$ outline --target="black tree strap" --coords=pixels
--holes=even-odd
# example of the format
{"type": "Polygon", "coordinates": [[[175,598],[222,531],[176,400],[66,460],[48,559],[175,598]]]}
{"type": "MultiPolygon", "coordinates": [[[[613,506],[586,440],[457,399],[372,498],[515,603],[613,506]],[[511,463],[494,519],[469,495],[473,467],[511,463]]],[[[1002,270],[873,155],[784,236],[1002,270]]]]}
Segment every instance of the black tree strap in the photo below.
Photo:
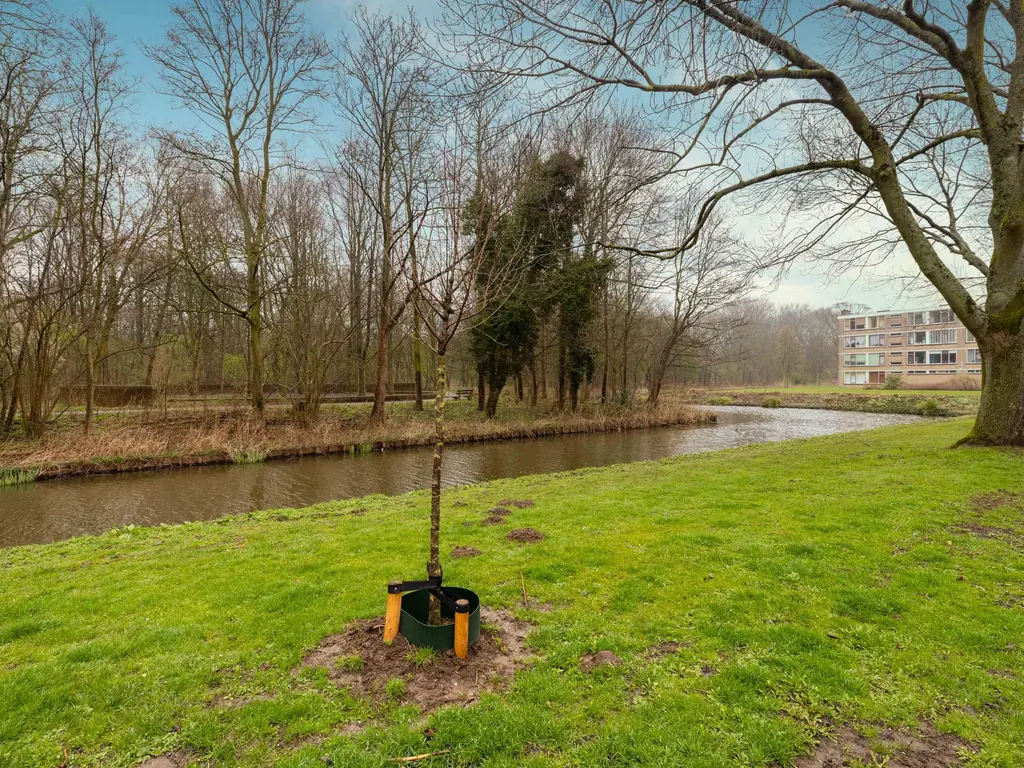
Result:
{"type": "Polygon", "coordinates": [[[468,601],[461,601],[465,604],[460,605],[460,601],[446,594],[442,586],[442,577],[438,576],[425,580],[388,583],[388,594],[398,594],[410,591],[427,589],[435,597],[455,613],[465,613],[469,611],[468,601]]]}

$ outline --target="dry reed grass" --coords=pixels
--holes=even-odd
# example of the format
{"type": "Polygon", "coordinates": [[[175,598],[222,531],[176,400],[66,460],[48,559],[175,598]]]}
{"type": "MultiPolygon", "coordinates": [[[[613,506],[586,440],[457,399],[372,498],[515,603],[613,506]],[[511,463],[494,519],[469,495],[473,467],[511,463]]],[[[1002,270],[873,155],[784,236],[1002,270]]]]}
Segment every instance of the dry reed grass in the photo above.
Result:
{"type": "MultiPolygon", "coordinates": [[[[417,412],[410,407],[392,408],[383,427],[369,424],[366,410],[326,409],[317,424],[303,428],[290,421],[285,411],[269,412],[263,426],[240,413],[210,412],[196,416],[179,414],[155,418],[146,413],[106,417],[91,435],[83,435],[77,421],[62,422],[39,440],[12,439],[0,445],[0,466],[35,471],[38,478],[222,463],[250,463],[264,459],[327,453],[357,452],[427,445],[433,443],[433,410],[417,412]]],[[[631,409],[588,407],[573,415],[524,406],[510,406],[494,420],[485,420],[467,402],[447,405],[447,443],[456,443],[650,428],[658,426],[700,424],[715,420],[713,415],[682,406],[670,405],[652,409],[641,407],[631,409]]]]}

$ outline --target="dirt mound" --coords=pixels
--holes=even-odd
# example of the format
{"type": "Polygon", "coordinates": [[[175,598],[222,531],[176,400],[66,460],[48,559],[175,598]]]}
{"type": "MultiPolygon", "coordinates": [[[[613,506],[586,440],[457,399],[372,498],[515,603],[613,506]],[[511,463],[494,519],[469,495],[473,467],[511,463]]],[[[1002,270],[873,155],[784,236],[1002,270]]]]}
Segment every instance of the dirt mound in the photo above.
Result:
{"type": "Polygon", "coordinates": [[[504,523],[507,516],[511,515],[511,511],[503,507],[499,506],[488,510],[488,515],[479,523],[483,526],[490,526],[504,523]]]}
{"type": "Polygon", "coordinates": [[[540,541],[544,539],[546,535],[532,528],[525,528],[521,529],[510,530],[506,536],[507,541],[523,543],[540,541]]]}
{"type": "Polygon", "coordinates": [[[971,749],[969,744],[954,736],[940,733],[929,723],[925,723],[917,734],[905,730],[885,728],[876,739],[868,738],[849,725],[844,725],[837,729],[830,738],[822,740],[812,755],[797,759],[794,768],[843,768],[847,766],[874,765],[884,765],[888,768],[954,768],[962,765],[960,754],[971,749]]]}
{"type": "Polygon", "coordinates": [[[598,668],[607,666],[616,667],[621,666],[622,662],[618,656],[611,652],[606,650],[581,656],[580,666],[581,670],[588,673],[598,668]]]}
{"type": "Polygon", "coordinates": [[[535,506],[534,500],[528,499],[520,500],[504,499],[498,502],[501,507],[514,507],[518,509],[522,509],[531,508],[535,506]]]}
{"type": "Polygon", "coordinates": [[[451,552],[450,557],[455,558],[479,557],[482,553],[478,548],[466,546],[464,547],[456,547],[451,552]]]}
{"type": "Polygon", "coordinates": [[[327,667],[329,678],[339,687],[349,688],[354,695],[381,702],[390,697],[404,704],[415,704],[425,712],[449,705],[467,705],[476,701],[482,692],[505,690],[511,682],[517,669],[528,660],[525,639],[532,625],[517,620],[504,612],[481,608],[481,637],[471,646],[468,660],[459,660],[451,650],[425,659],[416,655],[415,648],[400,634],[389,647],[383,643],[383,618],[357,622],[341,633],[327,637],[302,661],[305,667],[327,667]],[[389,681],[402,680],[397,685],[389,681]]]}

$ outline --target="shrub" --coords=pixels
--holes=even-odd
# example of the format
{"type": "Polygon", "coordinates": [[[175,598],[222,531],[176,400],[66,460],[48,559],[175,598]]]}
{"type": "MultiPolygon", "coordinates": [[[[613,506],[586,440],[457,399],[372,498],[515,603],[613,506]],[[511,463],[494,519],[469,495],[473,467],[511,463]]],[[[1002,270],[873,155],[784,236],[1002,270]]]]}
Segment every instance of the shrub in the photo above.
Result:
{"type": "Polygon", "coordinates": [[[709,398],[707,402],[709,405],[724,406],[728,406],[733,404],[733,398],[726,396],[722,396],[716,397],[709,398]]]}
{"type": "Polygon", "coordinates": [[[944,414],[943,410],[936,401],[936,400],[929,398],[922,403],[919,410],[922,416],[931,417],[940,416],[944,414]]]}
{"type": "Polygon", "coordinates": [[[781,407],[781,400],[777,397],[765,397],[761,402],[761,407],[766,408],[777,408],[781,407]]]}
{"type": "Polygon", "coordinates": [[[903,375],[897,373],[887,374],[883,387],[886,390],[898,390],[902,388],[903,384],[903,375]]]}

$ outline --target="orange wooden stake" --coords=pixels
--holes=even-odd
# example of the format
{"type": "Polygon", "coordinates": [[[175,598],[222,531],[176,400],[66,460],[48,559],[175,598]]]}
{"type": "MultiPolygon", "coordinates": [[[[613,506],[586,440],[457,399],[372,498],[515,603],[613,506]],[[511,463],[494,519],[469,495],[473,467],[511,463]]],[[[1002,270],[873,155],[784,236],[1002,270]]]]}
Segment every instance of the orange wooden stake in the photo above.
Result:
{"type": "Polygon", "coordinates": [[[391,642],[397,635],[399,630],[401,607],[402,596],[400,592],[393,593],[389,592],[387,598],[384,633],[384,642],[391,642]]]}
{"type": "Polygon", "coordinates": [[[469,601],[465,599],[461,599],[455,602],[459,609],[455,614],[455,639],[454,648],[456,656],[461,659],[468,659],[469,635],[469,610],[468,612],[469,601]]]}

